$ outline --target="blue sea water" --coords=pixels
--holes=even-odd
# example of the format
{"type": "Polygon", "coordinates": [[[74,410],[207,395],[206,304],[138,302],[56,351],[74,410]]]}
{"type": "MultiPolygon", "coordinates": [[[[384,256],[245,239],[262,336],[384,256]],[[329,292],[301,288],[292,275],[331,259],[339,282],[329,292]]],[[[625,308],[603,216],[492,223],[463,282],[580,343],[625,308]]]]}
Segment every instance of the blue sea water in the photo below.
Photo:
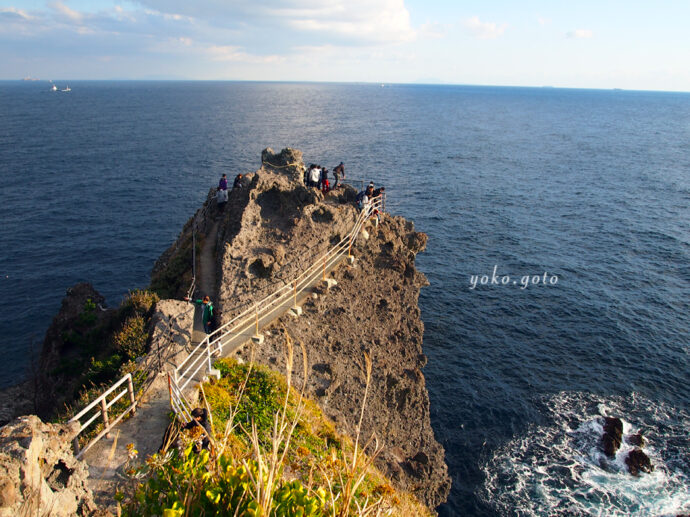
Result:
{"type": "Polygon", "coordinates": [[[389,210],[415,221],[416,228],[429,234],[428,248],[416,261],[431,283],[420,295],[428,364],[424,370],[431,399],[432,426],[446,450],[453,486],[449,502],[438,510],[443,515],[666,515],[690,511],[690,367],[690,94],[647,92],[453,86],[191,82],[70,82],[71,92],[49,92],[48,83],[0,82],[0,350],[3,355],[2,386],[21,380],[55,313],[67,287],[88,280],[115,306],[127,290],[147,285],[153,262],[172,241],[220,175],[257,170],[263,147],[302,149],[306,160],[331,167],[344,160],[348,175],[387,186],[389,210]],[[596,445],[601,416],[614,413],[624,419],[627,430],[644,430],[655,473],[632,479],[622,468],[621,457],[604,469],[596,445]]]}

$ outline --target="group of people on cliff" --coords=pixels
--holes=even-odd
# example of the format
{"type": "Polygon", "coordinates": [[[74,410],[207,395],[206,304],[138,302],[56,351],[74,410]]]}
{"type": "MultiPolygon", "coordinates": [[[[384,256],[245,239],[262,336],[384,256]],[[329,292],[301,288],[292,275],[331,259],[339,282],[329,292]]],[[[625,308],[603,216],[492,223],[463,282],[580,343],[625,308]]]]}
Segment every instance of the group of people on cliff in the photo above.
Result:
{"type": "MultiPolygon", "coordinates": [[[[222,213],[228,201],[228,182],[227,175],[223,174],[219,181],[216,194],[216,199],[218,206],[220,212],[222,213]]],[[[240,172],[235,178],[233,185],[233,190],[243,188],[243,176],[240,172]]]]}
{"type": "MultiPolygon", "coordinates": [[[[385,187],[375,188],[374,182],[370,182],[366,189],[359,192],[355,199],[357,206],[360,211],[368,207],[370,204],[375,202],[378,198],[382,198],[385,192],[385,187]]],[[[374,210],[375,215],[378,215],[378,209],[374,210]]]]}
{"type": "Polygon", "coordinates": [[[321,190],[324,194],[330,191],[338,188],[341,180],[345,179],[344,163],[340,162],[332,171],[334,182],[332,186],[330,184],[329,173],[328,169],[320,165],[311,164],[304,174],[304,182],[306,186],[313,187],[321,190]]]}
{"type": "MultiPolygon", "coordinates": [[[[325,193],[338,188],[341,179],[345,179],[344,162],[341,163],[333,169],[334,183],[331,188],[327,168],[312,163],[305,172],[304,180],[306,185],[320,189],[325,193]]],[[[215,320],[214,307],[208,295],[202,299],[192,300],[187,296],[184,300],[192,302],[201,307],[204,331],[208,334],[212,332],[215,320]]],[[[385,187],[375,188],[374,182],[370,182],[366,189],[358,193],[355,200],[357,206],[360,211],[368,207],[378,198],[384,195],[385,187]]],[[[228,201],[228,180],[226,174],[222,174],[218,184],[216,197],[219,210],[222,213],[228,201]]],[[[243,176],[240,172],[234,179],[232,190],[244,188],[243,176]]],[[[379,218],[379,211],[376,207],[372,212],[372,217],[379,218]]]]}

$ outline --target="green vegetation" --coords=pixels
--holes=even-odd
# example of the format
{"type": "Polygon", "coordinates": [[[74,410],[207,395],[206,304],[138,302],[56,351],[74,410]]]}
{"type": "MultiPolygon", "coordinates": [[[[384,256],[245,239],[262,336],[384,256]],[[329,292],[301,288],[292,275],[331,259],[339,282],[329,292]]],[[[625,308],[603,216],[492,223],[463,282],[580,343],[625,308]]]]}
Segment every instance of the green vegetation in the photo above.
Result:
{"type": "Polygon", "coordinates": [[[133,290],[123,300],[114,319],[109,326],[109,332],[99,334],[100,340],[88,347],[90,351],[90,364],[79,384],[78,390],[82,392],[85,387],[95,387],[98,392],[98,386],[116,380],[128,371],[130,362],[146,353],[149,336],[148,327],[155,304],[160,300],[157,294],[143,290],[133,290]]]}
{"type": "MultiPolygon", "coordinates": [[[[180,298],[184,295],[192,280],[192,246],[193,240],[190,234],[171,255],[164,268],[159,271],[154,271],[149,289],[164,299],[171,298],[180,298]]],[[[202,243],[199,238],[197,240],[195,253],[200,251],[202,243]]]]}
{"type": "MultiPolygon", "coordinates": [[[[232,516],[236,515],[271,516],[430,515],[429,511],[409,495],[395,491],[387,480],[372,464],[381,449],[375,437],[360,444],[361,415],[354,441],[337,434],[334,426],[313,402],[309,401],[291,386],[292,346],[288,338],[286,358],[288,376],[284,377],[259,365],[238,363],[229,359],[218,360],[214,365],[222,372],[220,381],[202,387],[202,396],[212,416],[211,450],[194,453],[194,443],[200,440],[200,427],[191,436],[184,433],[179,447],[150,457],[144,466],[130,472],[130,487],[119,494],[124,516],[232,516]]],[[[371,372],[371,362],[365,357],[366,386],[363,405],[366,401],[371,372]]],[[[308,371],[304,359],[304,375],[308,371]]]]}
{"type": "MultiPolygon", "coordinates": [[[[64,385],[70,387],[65,390],[66,408],[57,415],[57,420],[62,421],[67,420],[79,410],[101,394],[105,388],[127,373],[132,373],[135,391],[139,390],[147,376],[147,372],[141,371],[134,359],[146,354],[148,346],[150,321],[155,305],[159,300],[158,295],[147,290],[133,290],[125,297],[117,311],[100,322],[96,312],[96,306],[89,298],[73,330],[61,336],[72,353],[64,358],[51,375],[68,377],[76,372],[83,373],[64,385]]],[[[79,440],[83,443],[102,430],[102,424],[94,423],[91,429],[81,434],[79,440]]],[[[122,397],[110,410],[113,414],[117,414],[129,405],[128,397],[122,397]]]]}
{"type": "Polygon", "coordinates": [[[148,336],[146,330],[146,322],[142,316],[135,316],[128,319],[122,324],[122,328],[113,336],[113,341],[116,349],[121,355],[130,360],[135,359],[144,353],[148,336]]]}
{"type": "Polygon", "coordinates": [[[79,316],[79,321],[81,325],[86,326],[93,324],[97,319],[95,311],[96,309],[96,305],[89,297],[84,304],[83,312],[79,316]]]}
{"type": "MultiPolygon", "coordinates": [[[[252,481],[260,475],[261,466],[254,460],[239,462],[227,453],[214,460],[206,449],[197,454],[190,443],[183,452],[176,451],[164,459],[156,458],[149,461],[149,468],[155,472],[136,487],[133,498],[125,502],[122,515],[126,517],[150,516],[181,517],[186,515],[201,516],[256,516],[265,515],[257,501],[252,497],[251,490],[252,481]]],[[[321,516],[325,503],[325,491],[311,493],[298,481],[280,483],[272,495],[271,502],[271,516],[321,516]]],[[[119,499],[124,500],[124,494],[119,499]]]]}

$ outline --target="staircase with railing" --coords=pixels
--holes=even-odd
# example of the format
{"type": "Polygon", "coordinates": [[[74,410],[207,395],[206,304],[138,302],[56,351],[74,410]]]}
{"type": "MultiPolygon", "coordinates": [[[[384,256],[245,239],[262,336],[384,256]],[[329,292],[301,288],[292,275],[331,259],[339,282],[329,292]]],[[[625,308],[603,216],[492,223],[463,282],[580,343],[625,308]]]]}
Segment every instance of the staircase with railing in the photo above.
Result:
{"type": "MultiPolygon", "coordinates": [[[[242,312],[208,335],[194,347],[189,355],[177,365],[167,380],[172,410],[183,420],[190,421],[191,405],[189,395],[195,386],[213,373],[213,357],[228,355],[251,339],[260,344],[263,339],[259,330],[290,309],[298,315],[300,311],[297,305],[298,297],[321,281],[327,281],[326,274],[346,256],[352,261],[351,247],[366,222],[383,209],[385,196],[378,196],[363,207],[350,231],[336,244],[323,254],[311,262],[308,267],[260,300],[252,301],[242,312]]],[[[100,417],[103,421],[103,430],[79,451],[78,437],[74,439],[75,453],[81,456],[125,417],[136,410],[137,402],[132,385],[131,374],[127,374],[69,421],[81,423],[80,433],[100,417]],[[109,408],[128,393],[130,404],[116,416],[109,414],[109,408]],[[116,399],[107,399],[125,382],[127,387],[116,394],[116,399]],[[80,420],[90,414],[86,423],[80,420]]]]}

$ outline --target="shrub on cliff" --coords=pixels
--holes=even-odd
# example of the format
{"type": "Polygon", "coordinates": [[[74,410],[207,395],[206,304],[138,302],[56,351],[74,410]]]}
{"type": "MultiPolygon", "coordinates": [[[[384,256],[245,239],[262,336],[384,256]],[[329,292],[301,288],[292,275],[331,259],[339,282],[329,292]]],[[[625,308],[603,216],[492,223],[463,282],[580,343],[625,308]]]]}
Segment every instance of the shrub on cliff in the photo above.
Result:
{"type": "MultiPolygon", "coordinates": [[[[191,442],[183,451],[175,451],[162,458],[154,458],[149,461],[149,467],[155,470],[145,481],[137,486],[133,497],[124,504],[122,516],[129,517],[162,515],[168,517],[181,517],[185,515],[200,515],[233,516],[239,515],[256,516],[264,515],[259,504],[252,495],[250,487],[253,479],[260,475],[261,466],[256,460],[241,461],[226,453],[214,459],[206,449],[197,454],[191,442]]],[[[299,481],[281,482],[271,496],[272,515],[281,516],[301,515],[305,517],[323,515],[326,494],[324,490],[312,493],[299,481]]]]}
{"type": "Polygon", "coordinates": [[[133,316],[124,322],[121,329],[113,336],[113,341],[116,349],[121,355],[130,360],[135,359],[144,354],[148,335],[146,331],[146,322],[142,316],[133,316]]]}
{"type": "Polygon", "coordinates": [[[136,315],[142,316],[149,319],[156,304],[160,299],[159,295],[153,291],[135,289],[126,295],[121,304],[119,310],[120,318],[123,320],[129,317],[136,315]]]}
{"type": "MultiPolygon", "coordinates": [[[[65,363],[65,369],[82,373],[77,377],[72,377],[72,394],[65,402],[65,408],[56,416],[59,421],[67,420],[79,410],[102,393],[103,389],[127,373],[132,373],[135,391],[139,389],[147,377],[149,372],[141,371],[141,365],[133,361],[147,353],[149,338],[149,324],[155,305],[159,300],[158,294],[145,290],[132,290],[125,296],[108,327],[101,326],[98,333],[87,334],[82,348],[84,352],[79,360],[65,363]]],[[[96,422],[80,436],[80,442],[85,443],[101,429],[101,425],[96,422]]],[[[110,411],[115,414],[128,405],[128,398],[122,398],[110,411]]],[[[79,319],[88,319],[90,312],[96,309],[87,306],[79,319]]]]}
{"type": "MultiPolygon", "coordinates": [[[[360,443],[359,425],[354,441],[337,435],[335,427],[317,407],[291,386],[292,350],[288,338],[287,377],[283,377],[262,366],[238,363],[228,359],[217,361],[215,365],[222,373],[221,380],[201,390],[212,416],[211,451],[193,452],[193,437],[185,436],[181,448],[152,456],[141,470],[132,473],[133,488],[119,496],[125,516],[148,515],[181,516],[186,515],[219,515],[332,516],[391,514],[402,515],[430,515],[429,511],[410,496],[394,491],[385,477],[373,466],[373,458],[382,450],[373,436],[366,444],[360,443]]],[[[372,365],[367,357],[365,371],[367,379],[363,401],[365,405],[372,365]]],[[[307,374],[305,357],[304,370],[307,374]]]]}
{"type": "MultiPolygon", "coordinates": [[[[158,263],[152,273],[151,278],[150,291],[154,292],[162,298],[182,298],[186,293],[187,289],[191,283],[192,277],[192,268],[193,264],[192,260],[192,236],[188,235],[180,244],[178,248],[173,251],[166,252],[165,258],[159,267],[158,263]]],[[[201,242],[197,241],[195,252],[198,253],[201,248],[201,242]]]]}

